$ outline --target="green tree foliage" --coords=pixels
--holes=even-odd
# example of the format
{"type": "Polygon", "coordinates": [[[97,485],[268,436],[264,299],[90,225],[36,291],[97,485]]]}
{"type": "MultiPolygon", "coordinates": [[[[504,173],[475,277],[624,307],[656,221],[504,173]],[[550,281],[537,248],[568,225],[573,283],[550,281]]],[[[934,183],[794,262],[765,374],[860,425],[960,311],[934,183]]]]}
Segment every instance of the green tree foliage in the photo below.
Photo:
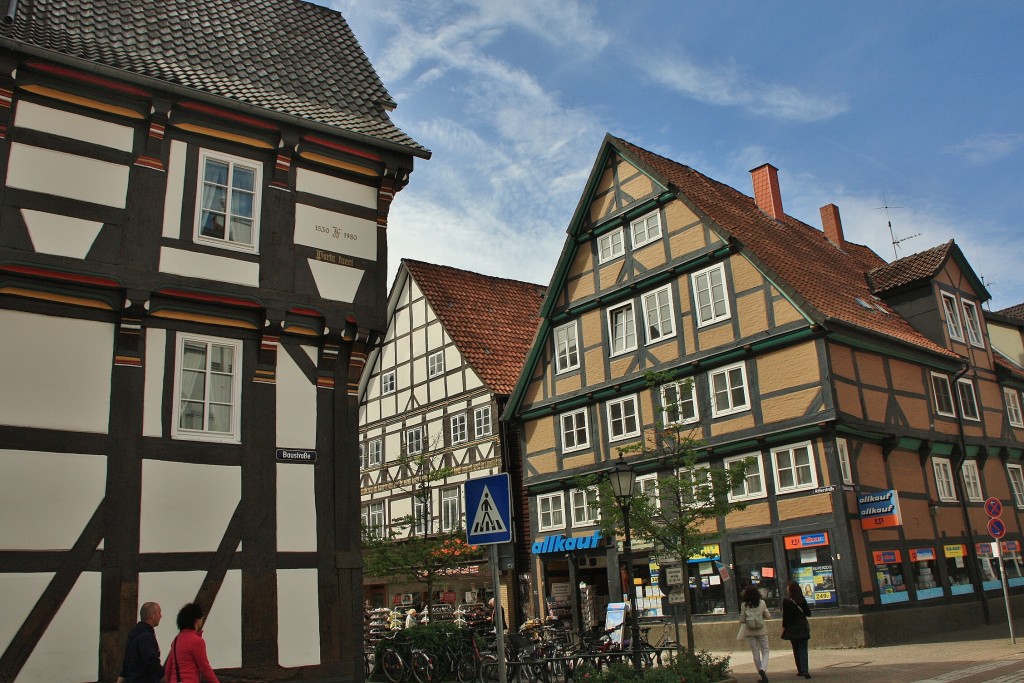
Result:
{"type": "MultiPolygon", "coordinates": [[[[689,426],[674,423],[659,425],[646,440],[618,448],[619,455],[639,472],[658,472],[657,487],[644,491],[637,487],[630,501],[629,518],[633,542],[650,544],[658,555],[678,557],[685,571],[689,559],[703,556],[703,549],[718,540],[717,520],[745,507],[745,503],[729,501],[728,492],[742,486],[753,458],[732,462],[728,468],[710,462],[700,450],[701,442],[695,439],[689,426]]],[[[610,535],[623,534],[624,519],[606,476],[593,475],[579,479],[580,486],[598,486],[602,531],[610,535]]],[[[693,653],[694,642],[691,606],[688,598],[685,604],[687,647],[693,653]]],[[[670,374],[648,373],[649,386],[657,387],[674,379],[670,374]]]]}

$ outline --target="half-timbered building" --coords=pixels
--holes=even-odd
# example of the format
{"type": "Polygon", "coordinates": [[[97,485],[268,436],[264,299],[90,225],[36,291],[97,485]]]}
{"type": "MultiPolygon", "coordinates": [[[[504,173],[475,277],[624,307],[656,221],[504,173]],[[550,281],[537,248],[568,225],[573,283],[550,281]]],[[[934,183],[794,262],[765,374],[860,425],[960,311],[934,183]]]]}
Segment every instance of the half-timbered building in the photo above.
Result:
{"type": "MultiPolygon", "coordinates": [[[[502,604],[512,606],[529,599],[529,522],[517,493],[522,490],[520,439],[512,427],[497,420],[505,408],[539,324],[539,311],[545,287],[403,258],[389,297],[387,332],[379,348],[372,352],[363,375],[360,391],[361,502],[363,524],[370,533],[384,533],[398,518],[416,521],[409,533],[426,536],[468,527],[463,488],[466,479],[508,472],[513,495],[513,543],[502,559],[502,604]],[[413,495],[422,484],[429,488],[420,495],[413,495]]],[[[435,589],[435,595],[423,595],[424,585],[407,583],[392,577],[367,577],[366,595],[374,606],[401,604],[402,598],[420,605],[467,601],[484,603],[493,590],[491,567],[486,561],[455,569],[435,589]]],[[[521,610],[509,608],[507,612],[513,627],[521,610]]]]}
{"type": "MultiPolygon", "coordinates": [[[[578,475],[601,474],[621,455],[638,471],[638,491],[656,497],[667,445],[662,439],[667,425],[697,438],[699,464],[724,469],[753,457],[744,482],[729,494],[747,506],[716,521],[717,540],[684,567],[684,593],[698,619],[698,634],[732,639],[739,592],[750,582],[760,587],[771,609],[778,610],[786,580],[798,580],[820,617],[833,619],[832,628],[815,630],[818,642],[876,642],[900,634],[892,626],[905,619],[919,634],[923,620],[906,608],[935,605],[989,618],[988,600],[998,595],[998,564],[992,559],[985,500],[1001,500],[1007,573],[1018,600],[1023,582],[1020,548],[1024,502],[1018,484],[1024,441],[1017,405],[1022,374],[992,350],[980,305],[990,297],[955,242],[888,264],[866,247],[845,241],[837,206],[822,207],[822,231],[784,213],[777,169],[767,164],[752,170],[753,198],[692,169],[610,135],[604,141],[574,216],[541,313],[541,327],[505,416],[521,424],[534,558],[542,610],[568,600],[576,610],[622,599],[621,556],[612,540],[591,541],[598,522],[597,489],[578,488],[578,475]]],[[[639,607],[652,614],[666,608],[658,568],[672,562],[651,550],[634,553],[639,607]]]]}
{"type": "Polygon", "coordinates": [[[144,601],[160,602],[165,617],[156,634],[165,655],[176,632],[174,615],[185,602],[198,601],[207,613],[206,639],[212,663],[224,680],[361,680],[363,664],[350,643],[361,635],[361,564],[358,516],[358,380],[368,348],[384,330],[388,211],[395,194],[407,183],[415,158],[430,154],[390,121],[394,104],[340,13],[295,0],[87,0],[10,0],[0,34],[0,507],[0,681],[113,681],[120,669],[125,639],[144,601]]]}

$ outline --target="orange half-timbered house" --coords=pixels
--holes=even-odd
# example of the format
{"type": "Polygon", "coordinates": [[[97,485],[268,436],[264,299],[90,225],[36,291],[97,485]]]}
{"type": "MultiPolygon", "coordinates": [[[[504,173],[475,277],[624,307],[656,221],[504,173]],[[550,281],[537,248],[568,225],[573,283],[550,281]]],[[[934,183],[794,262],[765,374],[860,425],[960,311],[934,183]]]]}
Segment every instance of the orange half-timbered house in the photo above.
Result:
{"type": "Polygon", "coordinates": [[[340,13],[294,0],[140,0],[11,0],[0,35],[0,498],[0,681],[112,681],[120,670],[124,642],[144,601],[160,602],[165,617],[156,634],[165,655],[175,634],[174,613],[193,599],[207,611],[206,642],[222,680],[362,680],[364,664],[349,643],[361,637],[361,563],[358,512],[358,379],[368,350],[384,330],[388,212],[395,195],[407,182],[415,160],[430,154],[390,122],[393,102],[340,13]]]}
{"type": "MultiPolygon", "coordinates": [[[[505,417],[522,423],[524,465],[542,610],[568,601],[584,609],[622,598],[617,544],[567,543],[562,539],[589,536],[597,526],[596,489],[577,489],[577,475],[608,471],[624,446],[643,493],[656,494],[662,459],[656,432],[665,425],[676,425],[698,438],[701,464],[722,468],[753,455],[745,482],[729,495],[747,507],[717,521],[718,539],[685,568],[692,608],[702,625],[732,625],[740,591],[748,582],[758,585],[773,610],[779,608],[785,580],[797,580],[819,614],[845,620],[841,642],[875,642],[891,636],[906,607],[953,605],[990,616],[986,597],[998,587],[996,563],[991,558],[984,501],[994,496],[1002,502],[1007,573],[1016,593],[1024,583],[1020,550],[1024,494],[1015,483],[1024,450],[1024,434],[1010,404],[1020,398],[1020,374],[992,352],[980,307],[990,296],[954,242],[889,264],[865,247],[845,241],[837,206],[823,206],[821,231],[784,213],[777,169],[767,164],[752,170],[753,198],[683,165],[609,135],[605,139],[575,214],[542,310],[542,325],[505,417]],[[650,386],[652,372],[673,381],[650,386]]],[[[652,549],[635,554],[633,572],[645,614],[660,614],[668,607],[658,584],[660,566],[672,563],[652,549]]]]}

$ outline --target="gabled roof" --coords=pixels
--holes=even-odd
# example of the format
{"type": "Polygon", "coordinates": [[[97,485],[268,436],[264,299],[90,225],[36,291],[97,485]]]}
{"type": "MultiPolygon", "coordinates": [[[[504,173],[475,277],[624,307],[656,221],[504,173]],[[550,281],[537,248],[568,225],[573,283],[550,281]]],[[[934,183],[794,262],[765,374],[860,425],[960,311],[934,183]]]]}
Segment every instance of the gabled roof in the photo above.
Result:
{"type": "Polygon", "coordinates": [[[899,288],[907,284],[934,277],[948,259],[953,240],[922,252],[902,258],[872,270],[868,274],[869,278],[876,293],[882,293],[899,288]]]}
{"type": "Polygon", "coordinates": [[[821,231],[787,215],[781,220],[775,220],[758,208],[754,199],[691,168],[609,135],[606,140],[629,159],[679,193],[739,244],[743,253],[765,269],[774,283],[795,299],[806,304],[804,312],[825,325],[834,322],[875,334],[880,334],[943,356],[955,358],[955,354],[929,340],[886,304],[873,296],[866,270],[883,266],[885,262],[866,247],[845,242],[841,249],[830,242],[821,231]]]}
{"type": "Polygon", "coordinates": [[[869,271],[868,276],[876,294],[891,293],[903,287],[935,277],[950,258],[956,263],[981,301],[986,301],[991,297],[986,288],[954,241],[950,240],[946,243],[925,251],[905,257],[869,271]]]}
{"type": "Polygon", "coordinates": [[[515,280],[493,277],[445,266],[404,259],[402,263],[423,293],[449,336],[485,384],[496,394],[507,395],[512,392],[532,344],[540,321],[539,312],[546,290],[544,286],[515,280]]]}
{"type": "Polygon", "coordinates": [[[340,12],[298,0],[43,0],[19,0],[14,25],[0,28],[0,45],[86,69],[90,63],[107,67],[109,75],[152,79],[336,128],[427,159],[431,154],[392,123],[386,111],[395,105],[340,12]]]}

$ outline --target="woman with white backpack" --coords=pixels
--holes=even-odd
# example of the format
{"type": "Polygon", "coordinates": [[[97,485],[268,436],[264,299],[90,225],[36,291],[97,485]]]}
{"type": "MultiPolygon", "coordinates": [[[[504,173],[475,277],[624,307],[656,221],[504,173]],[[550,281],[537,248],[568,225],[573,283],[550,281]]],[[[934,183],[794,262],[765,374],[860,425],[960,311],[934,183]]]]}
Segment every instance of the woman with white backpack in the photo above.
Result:
{"type": "Polygon", "coordinates": [[[768,678],[766,672],[768,666],[769,652],[768,634],[766,626],[766,622],[771,616],[766,604],[756,586],[748,585],[742,592],[739,616],[740,628],[737,637],[738,641],[746,638],[751,650],[755,667],[759,674],[761,683],[768,683],[768,678]]]}

